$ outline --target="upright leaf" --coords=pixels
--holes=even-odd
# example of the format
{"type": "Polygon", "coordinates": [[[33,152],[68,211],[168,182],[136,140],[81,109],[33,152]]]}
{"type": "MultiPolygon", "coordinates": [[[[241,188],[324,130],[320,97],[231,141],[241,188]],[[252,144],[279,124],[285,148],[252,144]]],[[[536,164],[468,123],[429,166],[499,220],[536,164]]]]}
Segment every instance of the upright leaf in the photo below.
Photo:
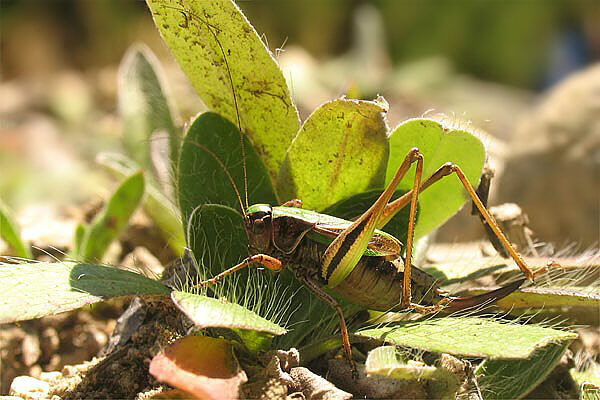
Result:
{"type": "Polygon", "coordinates": [[[155,172],[151,158],[150,141],[153,134],[160,131],[165,132],[169,138],[169,152],[171,161],[168,165],[176,163],[180,139],[178,130],[174,125],[172,114],[159,77],[160,73],[160,66],[151,50],[145,46],[139,44],[131,47],[127,52],[119,68],[119,80],[118,101],[119,111],[123,121],[123,141],[128,154],[140,165],[144,168],[155,172]]]}
{"type": "Polygon", "coordinates": [[[239,111],[242,129],[250,138],[267,167],[272,179],[276,177],[292,139],[299,129],[299,118],[284,77],[272,55],[236,4],[230,0],[201,1],[187,0],[147,0],[155,22],[171,52],[209,109],[222,115],[237,124],[239,111]]]}
{"type": "Polygon", "coordinates": [[[319,211],[352,195],[383,186],[386,165],[388,156],[387,129],[385,118],[387,104],[382,98],[375,101],[350,100],[342,98],[323,104],[306,120],[288,151],[286,158],[277,182],[277,190],[281,199],[286,200],[297,198],[302,200],[306,208],[319,211]]]}
{"type": "Polygon", "coordinates": [[[0,200],[0,239],[4,240],[12,249],[17,257],[20,257],[29,259],[33,258],[29,246],[25,244],[21,238],[18,225],[14,220],[10,211],[6,205],[0,200]]]}
{"type": "MultiPolygon", "coordinates": [[[[228,207],[217,204],[209,204],[199,206],[189,214],[187,232],[188,236],[187,240],[188,246],[192,251],[204,277],[210,278],[240,262],[247,254],[247,239],[242,218],[239,213],[228,207]]],[[[241,270],[235,276],[244,282],[247,278],[247,271],[241,270]]]]}
{"type": "Polygon", "coordinates": [[[68,262],[57,263],[43,262],[17,264],[0,264],[0,280],[3,284],[3,293],[0,299],[0,323],[11,322],[36,318],[71,310],[90,304],[116,297],[135,295],[154,295],[167,296],[170,290],[159,282],[141,275],[128,271],[106,266],[68,262]]]}
{"type": "Polygon", "coordinates": [[[244,136],[244,149],[241,147],[239,131],[235,125],[218,114],[208,112],[197,117],[188,130],[182,147],[178,170],[178,190],[180,207],[185,225],[188,225],[190,216],[195,208],[204,204],[222,204],[239,211],[241,206],[240,201],[245,202],[244,188],[245,184],[243,166],[244,150],[246,160],[249,202],[275,204],[277,202],[267,170],[248,140],[244,136]],[[241,197],[237,197],[236,188],[241,197]]]}
{"type": "MultiPolygon", "coordinates": [[[[176,255],[182,256],[186,245],[182,222],[180,221],[179,211],[173,203],[173,200],[169,199],[156,187],[155,183],[149,182],[146,185],[147,195],[144,200],[144,209],[159,229],[162,235],[176,255]]],[[[111,173],[122,179],[138,170],[139,166],[132,160],[123,155],[116,153],[100,153],[97,158],[97,162],[110,170],[111,173]]]]}
{"type": "Polygon", "coordinates": [[[111,242],[116,239],[123,229],[126,227],[131,216],[140,204],[144,191],[144,176],[141,170],[124,180],[113,194],[104,207],[94,219],[85,233],[81,246],[81,251],[80,256],[85,260],[97,260],[101,259],[111,242]]]}
{"type": "MultiPolygon", "coordinates": [[[[428,177],[443,164],[450,162],[459,165],[473,186],[477,186],[483,167],[486,155],[484,146],[478,138],[468,131],[447,127],[440,122],[428,119],[420,118],[408,120],[402,123],[395,129],[390,138],[390,158],[387,166],[386,183],[390,182],[410,149],[417,147],[424,156],[423,180],[428,177]]],[[[421,213],[415,229],[415,238],[420,238],[437,228],[458,211],[467,199],[467,195],[456,175],[444,178],[422,193],[419,198],[421,213]]],[[[401,183],[399,189],[408,190],[412,188],[416,168],[414,164],[401,183]]]]}

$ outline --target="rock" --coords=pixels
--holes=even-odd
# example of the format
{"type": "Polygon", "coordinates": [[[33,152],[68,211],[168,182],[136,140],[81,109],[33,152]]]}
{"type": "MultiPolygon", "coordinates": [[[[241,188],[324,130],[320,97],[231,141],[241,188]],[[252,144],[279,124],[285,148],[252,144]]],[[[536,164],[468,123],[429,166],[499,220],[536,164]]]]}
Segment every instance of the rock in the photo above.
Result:
{"type": "Polygon", "coordinates": [[[44,399],[48,397],[49,389],[50,389],[48,383],[29,376],[19,376],[14,379],[10,387],[9,395],[15,396],[19,396],[25,399],[44,399]]]}
{"type": "Polygon", "coordinates": [[[531,228],[540,239],[562,245],[577,243],[581,249],[598,244],[598,230],[600,191],[600,75],[600,63],[570,77],[554,88],[542,101],[537,108],[524,119],[513,136],[503,174],[497,183],[496,202],[516,202],[529,217],[531,228]]]}

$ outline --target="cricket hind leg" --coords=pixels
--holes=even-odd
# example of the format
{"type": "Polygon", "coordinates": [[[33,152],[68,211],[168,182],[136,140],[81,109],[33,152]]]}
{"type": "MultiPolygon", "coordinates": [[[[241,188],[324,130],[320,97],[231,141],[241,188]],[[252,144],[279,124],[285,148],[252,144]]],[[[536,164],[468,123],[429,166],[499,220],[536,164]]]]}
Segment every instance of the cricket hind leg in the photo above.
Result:
{"type": "Polygon", "coordinates": [[[487,223],[489,227],[522,272],[531,282],[539,275],[547,270],[547,267],[541,267],[536,271],[532,271],[520,255],[510,243],[498,225],[478,196],[475,190],[466,177],[459,165],[453,164],[452,168],[452,172],[456,174],[458,178],[463,185],[474,204],[478,209],[480,214],[487,223]]]}
{"type": "MultiPolygon", "coordinates": [[[[525,276],[532,281],[543,272],[547,270],[547,267],[543,267],[534,272],[530,269],[522,258],[514,249],[494,219],[490,214],[473,187],[468,181],[462,170],[458,165],[451,163],[447,163],[443,165],[420,186],[419,192],[421,192],[444,177],[449,175],[455,173],[465,188],[473,203],[473,206],[477,209],[482,220],[486,222],[487,227],[512,259],[513,259],[525,276]]],[[[414,195],[414,189],[387,205],[382,218],[382,227],[386,223],[398,212],[407,205],[414,195]]]]}
{"type": "Polygon", "coordinates": [[[352,352],[349,338],[349,334],[341,306],[339,304],[334,298],[324,291],[310,278],[298,273],[297,278],[318,297],[334,309],[338,316],[339,321],[343,347],[346,358],[350,365],[353,377],[358,378],[358,372],[352,356],[352,352]]]}

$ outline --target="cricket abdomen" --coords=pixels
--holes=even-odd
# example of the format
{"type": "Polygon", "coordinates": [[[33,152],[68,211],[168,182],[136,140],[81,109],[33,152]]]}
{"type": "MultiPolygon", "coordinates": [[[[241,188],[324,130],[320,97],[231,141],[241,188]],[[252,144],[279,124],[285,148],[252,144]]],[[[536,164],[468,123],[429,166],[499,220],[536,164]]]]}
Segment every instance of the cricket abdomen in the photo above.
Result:
{"type": "MultiPolygon", "coordinates": [[[[372,310],[381,311],[400,310],[404,274],[398,271],[398,266],[403,270],[403,261],[399,257],[390,261],[382,257],[375,257],[363,256],[352,272],[334,289],[340,296],[353,303],[372,310]]],[[[413,266],[411,270],[412,292],[412,302],[422,305],[431,305],[442,299],[435,291],[435,282],[434,278],[413,266]]]]}
{"type": "MultiPolygon", "coordinates": [[[[403,260],[399,257],[389,260],[382,256],[363,256],[350,274],[337,286],[330,290],[335,294],[356,305],[369,309],[380,311],[400,310],[404,274],[397,269],[403,270],[403,260]]],[[[320,277],[321,258],[326,246],[305,239],[285,262],[298,274],[305,274],[325,288],[327,283],[320,277]]],[[[411,268],[412,293],[412,302],[423,305],[433,305],[443,298],[435,292],[435,278],[415,267],[411,268]]]]}

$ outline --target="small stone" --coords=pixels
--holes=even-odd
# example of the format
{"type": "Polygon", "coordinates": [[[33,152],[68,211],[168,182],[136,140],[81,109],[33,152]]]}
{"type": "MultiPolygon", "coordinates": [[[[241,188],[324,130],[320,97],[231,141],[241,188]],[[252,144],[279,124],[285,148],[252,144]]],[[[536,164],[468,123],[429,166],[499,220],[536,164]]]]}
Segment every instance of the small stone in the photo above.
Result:
{"type": "Polygon", "coordinates": [[[14,379],[10,387],[9,395],[15,396],[19,396],[25,399],[44,399],[48,397],[49,387],[48,383],[29,376],[19,376],[14,379]]]}
{"type": "Polygon", "coordinates": [[[32,366],[36,363],[39,358],[41,354],[40,343],[39,339],[37,335],[27,334],[24,339],[21,345],[22,355],[23,362],[28,366],[32,366]]]}
{"type": "Polygon", "coordinates": [[[40,380],[46,381],[47,382],[51,382],[59,379],[62,377],[62,373],[57,371],[52,371],[50,372],[42,372],[40,375],[40,380]]]}

